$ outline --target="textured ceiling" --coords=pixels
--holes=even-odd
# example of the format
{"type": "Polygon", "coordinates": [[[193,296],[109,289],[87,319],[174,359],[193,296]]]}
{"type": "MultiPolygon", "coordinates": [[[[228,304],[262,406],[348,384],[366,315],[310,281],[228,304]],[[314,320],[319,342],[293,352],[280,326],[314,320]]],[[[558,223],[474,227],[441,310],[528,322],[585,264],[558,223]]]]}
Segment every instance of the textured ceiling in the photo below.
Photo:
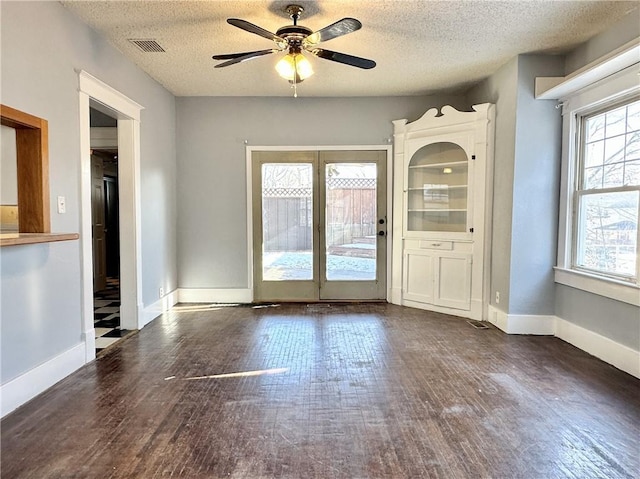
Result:
{"type": "Polygon", "coordinates": [[[521,53],[563,53],[609,27],[622,16],[639,6],[637,1],[464,1],[388,0],[280,1],[62,1],[63,5],[96,30],[102,33],[122,52],[151,76],[177,96],[291,96],[290,85],[276,74],[274,66],[280,55],[269,55],[224,68],[214,69],[213,54],[251,51],[272,48],[273,42],[225,23],[228,17],[242,18],[272,32],[292,22],[283,11],[287,4],[296,3],[306,8],[298,23],[315,31],[344,17],[355,17],[363,23],[363,29],[319,45],[328,49],[376,60],[376,69],[362,70],[311,56],[315,74],[300,85],[298,91],[300,96],[361,96],[416,95],[461,89],[490,75],[510,59],[521,53]],[[128,41],[130,39],[154,39],[165,49],[165,53],[144,53],[128,41]]]}

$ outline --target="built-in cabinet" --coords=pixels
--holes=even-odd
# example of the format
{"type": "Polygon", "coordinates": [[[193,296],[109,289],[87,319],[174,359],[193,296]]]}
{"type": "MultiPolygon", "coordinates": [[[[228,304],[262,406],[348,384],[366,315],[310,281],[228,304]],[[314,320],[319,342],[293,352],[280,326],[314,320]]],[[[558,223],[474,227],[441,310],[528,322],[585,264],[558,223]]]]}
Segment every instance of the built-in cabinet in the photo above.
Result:
{"type": "Polygon", "coordinates": [[[486,290],[488,286],[488,265],[491,200],[491,173],[493,148],[494,106],[490,104],[474,105],[472,112],[460,112],[449,106],[428,110],[422,118],[410,123],[405,120],[394,120],[394,212],[392,278],[391,299],[394,303],[434,310],[476,319],[485,318],[486,290]]]}

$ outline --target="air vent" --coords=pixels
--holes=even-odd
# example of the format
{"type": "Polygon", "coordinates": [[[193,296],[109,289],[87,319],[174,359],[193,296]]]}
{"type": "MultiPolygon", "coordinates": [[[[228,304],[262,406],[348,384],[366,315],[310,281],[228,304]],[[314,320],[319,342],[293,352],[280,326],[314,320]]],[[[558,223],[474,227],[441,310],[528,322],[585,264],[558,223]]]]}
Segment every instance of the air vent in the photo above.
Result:
{"type": "Polygon", "coordinates": [[[135,45],[144,52],[165,52],[165,49],[153,39],[129,39],[128,41],[135,45]]]}

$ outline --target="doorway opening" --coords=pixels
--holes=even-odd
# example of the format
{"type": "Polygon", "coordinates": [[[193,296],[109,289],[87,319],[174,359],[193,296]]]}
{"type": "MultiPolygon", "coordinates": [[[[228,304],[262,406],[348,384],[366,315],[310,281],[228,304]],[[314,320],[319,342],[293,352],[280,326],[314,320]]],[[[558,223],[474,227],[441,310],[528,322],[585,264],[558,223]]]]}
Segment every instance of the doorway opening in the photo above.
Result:
{"type": "Polygon", "coordinates": [[[252,151],[253,271],[254,301],[378,301],[386,299],[387,208],[386,185],[387,152],[383,150],[322,151],[252,151]]]}
{"type": "Polygon", "coordinates": [[[81,227],[82,285],[82,338],[85,345],[85,361],[88,362],[96,358],[96,346],[94,309],[94,293],[92,201],[91,136],[90,109],[94,108],[117,120],[119,248],[120,328],[132,331],[137,330],[146,324],[142,309],[141,259],[140,190],[140,118],[143,107],[121,93],[84,71],[78,71],[81,165],[81,227]]]}
{"type": "Polygon", "coordinates": [[[117,118],[103,107],[99,110],[91,106],[90,111],[91,182],[92,241],[94,321],[96,355],[132,332],[121,327],[120,312],[120,262],[118,172],[118,147],[117,118]]]}

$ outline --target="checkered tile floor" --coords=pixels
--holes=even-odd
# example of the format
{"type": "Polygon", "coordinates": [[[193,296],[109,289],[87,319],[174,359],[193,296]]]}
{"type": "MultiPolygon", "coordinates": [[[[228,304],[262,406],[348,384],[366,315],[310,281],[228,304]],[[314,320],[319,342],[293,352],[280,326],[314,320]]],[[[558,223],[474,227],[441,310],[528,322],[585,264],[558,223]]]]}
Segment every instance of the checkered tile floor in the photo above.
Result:
{"type": "Polygon", "coordinates": [[[96,342],[96,353],[97,353],[110,346],[128,334],[129,330],[122,330],[120,327],[120,304],[119,281],[117,278],[107,278],[107,289],[94,293],[94,323],[96,342]]]}

